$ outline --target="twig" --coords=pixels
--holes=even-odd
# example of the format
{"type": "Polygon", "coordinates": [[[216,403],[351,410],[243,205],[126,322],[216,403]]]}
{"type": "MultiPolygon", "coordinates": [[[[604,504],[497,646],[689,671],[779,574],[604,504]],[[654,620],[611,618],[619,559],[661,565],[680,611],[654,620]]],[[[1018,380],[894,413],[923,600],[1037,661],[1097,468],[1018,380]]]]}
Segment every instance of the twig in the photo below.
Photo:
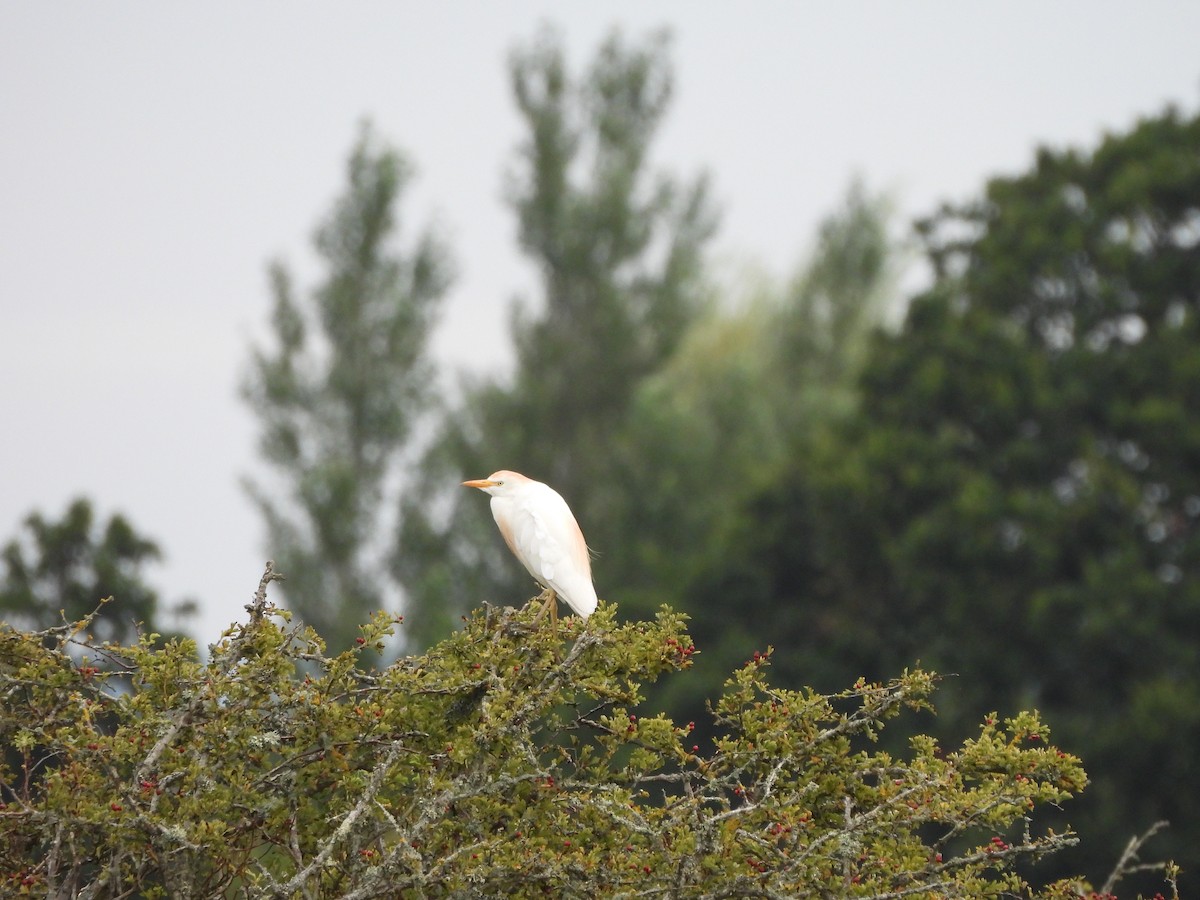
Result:
{"type": "Polygon", "coordinates": [[[274,560],[268,560],[251,604],[248,604],[245,608],[250,614],[252,623],[261,620],[265,612],[267,588],[271,582],[285,580],[284,575],[274,570],[274,560]]]}
{"type": "Polygon", "coordinates": [[[1100,890],[1100,894],[1111,894],[1120,880],[1126,875],[1141,871],[1150,871],[1162,868],[1166,865],[1160,862],[1152,863],[1138,863],[1138,854],[1145,843],[1160,830],[1169,826],[1169,822],[1165,820],[1159,820],[1141,835],[1132,837],[1115,866],[1100,890]]]}

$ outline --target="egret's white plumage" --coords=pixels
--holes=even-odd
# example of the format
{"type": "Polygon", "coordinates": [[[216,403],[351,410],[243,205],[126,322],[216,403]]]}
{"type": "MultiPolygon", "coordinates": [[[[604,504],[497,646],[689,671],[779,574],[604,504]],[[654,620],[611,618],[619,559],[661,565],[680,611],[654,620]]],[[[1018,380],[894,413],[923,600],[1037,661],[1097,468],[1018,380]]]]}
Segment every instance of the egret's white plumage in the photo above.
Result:
{"type": "Polygon", "coordinates": [[[478,488],[491,496],[491,511],[505,541],[512,552],[538,582],[561,597],[576,614],[585,619],[596,609],[597,597],[591,575],[589,554],[583,535],[565,500],[553,488],[515,472],[502,469],[483,479],[462,482],[464,486],[478,488]]]}

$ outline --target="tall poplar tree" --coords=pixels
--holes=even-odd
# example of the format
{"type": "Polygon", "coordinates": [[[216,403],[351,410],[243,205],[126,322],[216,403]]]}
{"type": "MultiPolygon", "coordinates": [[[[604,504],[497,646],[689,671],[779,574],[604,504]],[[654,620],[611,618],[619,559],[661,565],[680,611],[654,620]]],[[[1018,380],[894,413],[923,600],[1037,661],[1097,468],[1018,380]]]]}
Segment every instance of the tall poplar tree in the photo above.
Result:
{"type": "Polygon", "coordinates": [[[255,348],[242,394],[261,422],[260,455],[278,474],[278,482],[247,481],[247,490],[265,518],[268,551],[286,577],[286,603],[337,649],[349,645],[371,613],[386,606],[386,569],[379,561],[381,535],[395,506],[395,469],[431,396],[434,370],[427,356],[427,341],[440,300],[448,285],[451,268],[446,249],[429,231],[418,233],[407,248],[398,247],[398,207],[412,174],[407,161],[364,126],[349,160],[346,189],[315,234],[313,245],[327,273],[306,297],[299,296],[289,270],[280,262],[271,267],[273,346],[255,348]]]}
{"type": "Polygon", "coordinates": [[[570,74],[560,38],[548,29],[511,55],[510,70],[514,98],[528,133],[509,179],[508,196],[517,218],[520,247],[539,273],[538,303],[517,302],[511,320],[517,367],[510,378],[471,385],[424,464],[423,490],[410,495],[403,507],[401,539],[394,563],[417,617],[413,628],[427,640],[442,632],[458,613],[484,599],[525,598],[533,586],[502,553],[484,502],[459,490],[457,481],[508,466],[554,485],[571,504],[599,553],[620,540],[620,524],[608,509],[614,445],[639,383],[669,358],[696,312],[703,250],[716,225],[704,178],[686,183],[652,170],[648,155],[672,96],[673,79],[665,34],[631,45],[618,32],[606,39],[583,78],[570,74]]]}

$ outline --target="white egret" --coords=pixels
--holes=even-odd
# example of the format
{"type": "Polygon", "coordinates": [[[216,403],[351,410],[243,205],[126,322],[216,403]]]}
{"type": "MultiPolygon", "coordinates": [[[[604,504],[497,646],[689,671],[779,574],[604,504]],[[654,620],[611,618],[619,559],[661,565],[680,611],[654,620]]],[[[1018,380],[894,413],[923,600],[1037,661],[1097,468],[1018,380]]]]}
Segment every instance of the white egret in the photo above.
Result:
{"type": "Polygon", "coordinates": [[[463,481],[464,486],[476,488],[489,494],[492,514],[508,547],[529,572],[549,593],[547,608],[553,616],[557,597],[561,597],[576,614],[586,621],[597,605],[597,597],[592,579],[587,544],[574,516],[563,497],[549,486],[512,471],[500,470],[485,479],[463,481]]]}

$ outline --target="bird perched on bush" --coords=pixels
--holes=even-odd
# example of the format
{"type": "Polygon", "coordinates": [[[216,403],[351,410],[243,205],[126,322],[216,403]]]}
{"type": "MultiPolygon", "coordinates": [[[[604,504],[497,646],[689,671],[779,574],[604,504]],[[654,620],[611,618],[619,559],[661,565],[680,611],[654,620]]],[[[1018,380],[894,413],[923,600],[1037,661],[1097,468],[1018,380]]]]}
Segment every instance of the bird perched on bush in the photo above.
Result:
{"type": "Polygon", "coordinates": [[[512,471],[500,470],[485,479],[464,481],[462,485],[479,489],[490,495],[492,514],[508,547],[529,572],[549,593],[546,609],[555,617],[556,598],[560,597],[577,615],[586,620],[596,608],[597,598],[592,579],[588,549],[583,535],[567,503],[557,491],[545,484],[512,471]]]}

